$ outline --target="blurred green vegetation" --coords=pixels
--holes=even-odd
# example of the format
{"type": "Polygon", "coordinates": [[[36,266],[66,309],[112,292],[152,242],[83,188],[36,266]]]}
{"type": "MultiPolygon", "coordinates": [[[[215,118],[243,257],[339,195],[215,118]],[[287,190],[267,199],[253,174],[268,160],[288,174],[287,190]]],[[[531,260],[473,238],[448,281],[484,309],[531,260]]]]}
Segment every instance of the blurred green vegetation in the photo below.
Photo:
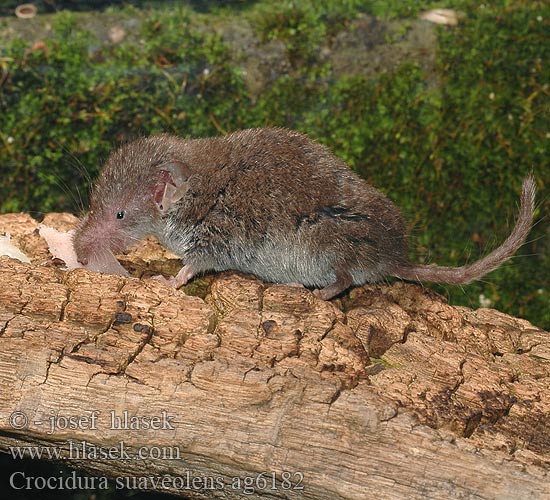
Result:
{"type": "Polygon", "coordinates": [[[163,2],[158,9],[143,12],[131,6],[111,8],[106,12],[123,20],[139,18],[138,33],[130,32],[120,44],[103,43],[93,31],[79,28],[79,15],[65,11],[51,16],[52,31],[41,45],[17,39],[0,43],[0,212],[80,211],[76,185],[85,201],[88,186],[83,166],[93,179],[109,151],[120,141],[140,135],[164,131],[186,136],[215,135],[246,127],[276,125],[300,129],[328,146],[366,179],[391,197],[403,211],[411,228],[411,260],[451,265],[472,261],[500,243],[509,233],[517,207],[522,177],[533,170],[539,186],[537,217],[541,219],[518,257],[480,282],[463,287],[435,287],[454,303],[478,308],[483,297],[494,308],[527,318],[546,329],[550,328],[550,248],[547,216],[549,212],[550,62],[550,5],[546,2],[513,0],[491,1],[473,5],[465,0],[446,3],[464,14],[457,28],[437,27],[437,65],[432,72],[411,60],[375,77],[363,75],[343,76],[334,73],[319,47],[344,30],[353,30],[353,20],[362,13],[388,19],[413,18],[429,7],[442,7],[439,2],[337,0],[264,2],[207,2],[201,5],[163,2]],[[216,26],[244,18],[250,22],[260,43],[282,42],[290,67],[274,76],[257,95],[251,95],[242,66],[216,26]]]}

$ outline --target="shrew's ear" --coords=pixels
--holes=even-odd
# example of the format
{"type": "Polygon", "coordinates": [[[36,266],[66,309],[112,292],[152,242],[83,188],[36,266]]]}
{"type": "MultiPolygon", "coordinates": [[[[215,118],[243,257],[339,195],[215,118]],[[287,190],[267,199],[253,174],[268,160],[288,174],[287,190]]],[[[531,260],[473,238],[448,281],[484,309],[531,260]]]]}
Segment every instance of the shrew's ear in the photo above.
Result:
{"type": "Polygon", "coordinates": [[[188,189],[188,179],[190,174],[188,166],[183,163],[178,161],[173,161],[159,167],[159,178],[154,187],[153,194],[153,198],[159,209],[162,215],[167,213],[173,205],[179,201],[186,193],[188,189]]]}

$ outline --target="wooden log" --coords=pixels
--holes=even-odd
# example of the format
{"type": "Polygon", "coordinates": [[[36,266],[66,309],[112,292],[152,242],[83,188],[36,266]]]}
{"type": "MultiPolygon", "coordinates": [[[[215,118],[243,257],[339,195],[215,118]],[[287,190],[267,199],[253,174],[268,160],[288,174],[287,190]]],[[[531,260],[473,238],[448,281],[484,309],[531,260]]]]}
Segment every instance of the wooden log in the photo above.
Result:
{"type": "MultiPolygon", "coordinates": [[[[550,335],[523,320],[488,309],[473,310],[448,305],[440,296],[419,286],[402,283],[357,288],[345,299],[324,303],[303,287],[267,284],[232,272],[211,277],[201,298],[148,279],[131,279],[76,270],[65,272],[49,259],[46,246],[37,233],[37,223],[26,215],[0,215],[0,233],[8,230],[17,244],[32,257],[31,265],[0,256],[0,450],[7,453],[25,446],[60,455],[71,467],[116,480],[116,485],[161,490],[195,499],[226,498],[311,499],[420,498],[541,499],[550,497],[550,335]]],[[[161,259],[152,243],[151,255],[141,248],[134,268],[178,265],[161,259]]],[[[58,227],[70,227],[75,221],[67,215],[49,215],[45,222],[58,227]]],[[[27,483],[23,472],[12,477],[16,488],[27,483]]]]}

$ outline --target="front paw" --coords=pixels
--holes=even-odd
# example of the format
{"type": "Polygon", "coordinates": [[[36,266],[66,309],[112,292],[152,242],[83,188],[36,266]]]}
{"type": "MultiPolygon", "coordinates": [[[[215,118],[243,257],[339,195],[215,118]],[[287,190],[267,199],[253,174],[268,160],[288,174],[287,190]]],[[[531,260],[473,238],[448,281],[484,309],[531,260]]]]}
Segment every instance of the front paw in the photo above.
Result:
{"type": "Polygon", "coordinates": [[[187,284],[190,279],[194,276],[195,272],[193,268],[188,265],[184,265],[180,270],[176,276],[167,278],[161,275],[156,275],[151,278],[156,279],[173,288],[179,288],[182,286],[187,284]]]}
{"type": "Polygon", "coordinates": [[[172,277],[172,276],[168,278],[162,275],[155,275],[150,278],[162,283],[167,286],[169,286],[173,288],[178,288],[178,283],[175,277],[172,277]]]}

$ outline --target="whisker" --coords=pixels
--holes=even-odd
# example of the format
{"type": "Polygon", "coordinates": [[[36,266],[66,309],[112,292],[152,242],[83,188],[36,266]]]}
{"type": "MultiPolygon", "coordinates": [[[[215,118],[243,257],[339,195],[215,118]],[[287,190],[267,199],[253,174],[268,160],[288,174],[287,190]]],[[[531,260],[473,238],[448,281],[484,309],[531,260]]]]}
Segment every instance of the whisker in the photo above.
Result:
{"type": "Polygon", "coordinates": [[[78,210],[83,211],[82,201],[79,193],[79,198],[76,197],[74,193],[69,186],[65,181],[58,173],[52,172],[53,177],[54,176],[56,183],[61,189],[72,201],[76,206],[78,210]]]}
{"type": "Polygon", "coordinates": [[[62,144],[57,140],[54,142],[61,148],[65,155],[66,155],[73,161],[69,164],[77,169],[88,184],[88,185],[92,185],[92,179],[83,163],[80,160],[69,148],[62,144]]]}

